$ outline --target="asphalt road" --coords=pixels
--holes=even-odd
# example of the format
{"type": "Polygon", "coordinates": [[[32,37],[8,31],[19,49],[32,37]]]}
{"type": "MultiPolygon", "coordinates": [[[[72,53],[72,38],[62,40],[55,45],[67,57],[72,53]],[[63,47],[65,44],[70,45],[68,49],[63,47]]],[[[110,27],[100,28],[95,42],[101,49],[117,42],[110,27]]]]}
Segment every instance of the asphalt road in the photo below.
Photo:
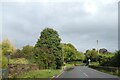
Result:
{"type": "Polygon", "coordinates": [[[74,69],[73,69],[69,71],[64,71],[60,76],[59,74],[58,78],[117,78],[119,77],[115,76],[105,73],[99,71],[89,68],[86,66],[75,66],[74,69]]]}

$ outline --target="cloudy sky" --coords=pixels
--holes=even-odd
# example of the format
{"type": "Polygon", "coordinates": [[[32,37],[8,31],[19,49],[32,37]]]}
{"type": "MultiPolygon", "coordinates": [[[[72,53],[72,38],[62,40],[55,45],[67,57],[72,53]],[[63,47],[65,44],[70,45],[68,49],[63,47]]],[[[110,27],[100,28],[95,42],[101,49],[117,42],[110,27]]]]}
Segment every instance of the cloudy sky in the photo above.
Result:
{"type": "Polygon", "coordinates": [[[109,50],[110,51],[114,51],[118,49],[118,0],[42,0],[44,1],[39,0],[33,1],[35,0],[16,0],[18,1],[11,0],[13,1],[4,0],[0,5],[1,6],[0,10],[1,10],[0,14],[2,18],[0,20],[0,26],[1,30],[0,32],[0,36],[2,36],[2,39],[9,38],[14,45],[18,48],[22,48],[23,46],[28,44],[30,45],[34,45],[39,37],[41,32],[44,28],[49,27],[54,29],[58,31],[60,37],[64,43],[72,43],[79,51],[83,51],[84,53],[86,49],[98,48],[97,47],[97,45],[96,40],[100,41],[98,47],[101,48],[105,48],[109,50]]]}

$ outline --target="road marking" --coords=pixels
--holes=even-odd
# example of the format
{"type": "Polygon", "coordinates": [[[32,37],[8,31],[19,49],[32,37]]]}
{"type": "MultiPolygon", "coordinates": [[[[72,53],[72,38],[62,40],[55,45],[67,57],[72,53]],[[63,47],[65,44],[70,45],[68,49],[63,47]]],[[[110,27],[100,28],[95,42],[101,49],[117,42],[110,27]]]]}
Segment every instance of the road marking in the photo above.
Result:
{"type": "Polygon", "coordinates": [[[87,77],[89,76],[81,70],[80,71],[87,77]]]}
{"type": "Polygon", "coordinates": [[[87,77],[89,76],[87,74],[83,72],[83,74],[87,77]]]}
{"type": "Polygon", "coordinates": [[[57,76],[55,77],[57,78],[65,72],[63,71],[57,76]]]}

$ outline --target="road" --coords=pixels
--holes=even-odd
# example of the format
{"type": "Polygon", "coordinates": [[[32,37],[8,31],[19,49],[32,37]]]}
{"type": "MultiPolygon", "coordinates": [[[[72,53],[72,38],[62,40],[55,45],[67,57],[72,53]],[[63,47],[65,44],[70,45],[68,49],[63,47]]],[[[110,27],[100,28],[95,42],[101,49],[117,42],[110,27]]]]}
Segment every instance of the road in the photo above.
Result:
{"type": "Polygon", "coordinates": [[[105,73],[99,71],[89,68],[86,66],[75,66],[74,69],[73,69],[69,71],[64,71],[61,75],[60,74],[58,78],[117,78],[119,77],[115,76],[105,73]]]}

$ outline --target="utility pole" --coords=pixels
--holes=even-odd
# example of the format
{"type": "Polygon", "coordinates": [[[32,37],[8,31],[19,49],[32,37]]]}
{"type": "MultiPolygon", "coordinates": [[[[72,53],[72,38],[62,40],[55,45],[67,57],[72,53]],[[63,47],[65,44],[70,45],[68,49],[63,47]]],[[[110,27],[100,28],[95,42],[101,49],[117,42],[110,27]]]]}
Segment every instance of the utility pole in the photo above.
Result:
{"type": "Polygon", "coordinates": [[[99,53],[98,43],[98,39],[97,41],[97,49],[99,55],[99,53]]]}

